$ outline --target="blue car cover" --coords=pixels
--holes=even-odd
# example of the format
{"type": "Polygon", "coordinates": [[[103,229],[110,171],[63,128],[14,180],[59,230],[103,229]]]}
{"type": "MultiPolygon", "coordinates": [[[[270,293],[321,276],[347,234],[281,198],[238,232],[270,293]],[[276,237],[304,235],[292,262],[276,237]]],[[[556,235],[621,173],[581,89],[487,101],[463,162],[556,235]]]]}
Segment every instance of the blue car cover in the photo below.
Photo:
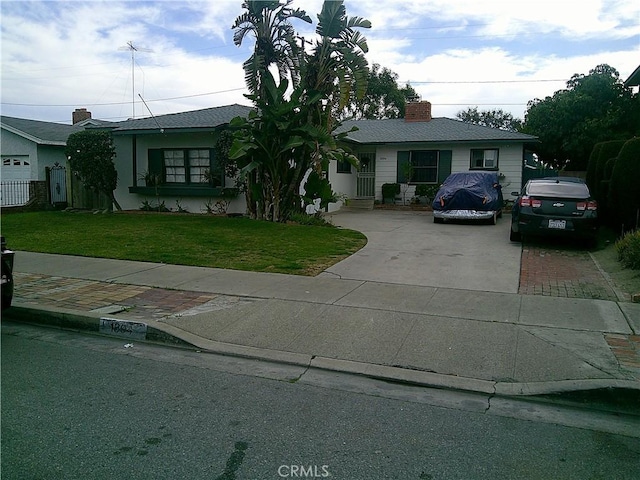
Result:
{"type": "Polygon", "coordinates": [[[497,172],[477,171],[454,173],[449,175],[441,186],[433,200],[432,206],[434,210],[464,210],[497,211],[503,208],[503,198],[498,178],[497,172]]]}

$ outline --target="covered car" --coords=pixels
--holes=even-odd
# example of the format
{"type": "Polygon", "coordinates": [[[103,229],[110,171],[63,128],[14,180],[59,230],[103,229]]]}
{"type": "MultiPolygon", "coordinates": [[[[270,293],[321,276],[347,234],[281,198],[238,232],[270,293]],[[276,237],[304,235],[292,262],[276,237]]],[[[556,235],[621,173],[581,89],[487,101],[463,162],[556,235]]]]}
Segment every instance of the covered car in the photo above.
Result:
{"type": "Polygon", "coordinates": [[[446,219],[453,220],[487,220],[494,224],[502,214],[503,202],[503,197],[497,172],[477,171],[454,173],[448,176],[436,194],[432,203],[434,222],[441,223],[446,219]]]}

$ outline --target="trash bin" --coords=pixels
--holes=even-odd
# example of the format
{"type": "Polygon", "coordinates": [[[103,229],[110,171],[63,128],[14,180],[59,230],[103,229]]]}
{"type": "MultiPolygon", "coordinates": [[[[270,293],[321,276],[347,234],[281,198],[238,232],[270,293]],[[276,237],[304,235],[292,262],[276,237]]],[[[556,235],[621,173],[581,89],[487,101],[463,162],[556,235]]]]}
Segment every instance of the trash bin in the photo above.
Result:
{"type": "Polygon", "coordinates": [[[13,273],[14,257],[15,253],[13,251],[6,249],[6,242],[3,235],[0,239],[0,253],[1,275],[1,307],[3,310],[11,306],[14,288],[13,273]]]}

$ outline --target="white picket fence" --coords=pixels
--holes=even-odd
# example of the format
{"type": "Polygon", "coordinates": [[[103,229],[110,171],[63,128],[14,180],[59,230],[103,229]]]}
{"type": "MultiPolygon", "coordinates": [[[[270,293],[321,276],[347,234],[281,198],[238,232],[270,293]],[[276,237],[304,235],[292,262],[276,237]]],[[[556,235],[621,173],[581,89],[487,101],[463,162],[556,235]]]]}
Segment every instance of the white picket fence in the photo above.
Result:
{"type": "Polygon", "coordinates": [[[0,182],[0,206],[4,207],[25,205],[29,200],[30,196],[29,192],[30,188],[30,180],[13,180],[11,181],[4,181],[0,182]]]}

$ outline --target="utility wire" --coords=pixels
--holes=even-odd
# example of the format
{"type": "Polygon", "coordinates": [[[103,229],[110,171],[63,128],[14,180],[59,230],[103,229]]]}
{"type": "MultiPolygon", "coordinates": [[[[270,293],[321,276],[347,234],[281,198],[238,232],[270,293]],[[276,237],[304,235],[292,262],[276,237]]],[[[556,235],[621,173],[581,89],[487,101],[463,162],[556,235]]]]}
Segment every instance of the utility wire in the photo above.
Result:
{"type": "MultiPolygon", "coordinates": [[[[147,103],[192,98],[236,91],[247,90],[243,86],[242,88],[238,88],[212,92],[181,96],[164,98],[160,99],[147,100],[147,103]]],[[[82,102],[78,102],[73,104],[51,104],[47,105],[41,104],[12,103],[6,102],[1,102],[0,105],[35,107],[75,107],[79,104],[86,104],[82,102]]],[[[112,102],[108,103],[86,103],[87,106],[108,106],[130,104],[130,102],[112,102]]]]}

